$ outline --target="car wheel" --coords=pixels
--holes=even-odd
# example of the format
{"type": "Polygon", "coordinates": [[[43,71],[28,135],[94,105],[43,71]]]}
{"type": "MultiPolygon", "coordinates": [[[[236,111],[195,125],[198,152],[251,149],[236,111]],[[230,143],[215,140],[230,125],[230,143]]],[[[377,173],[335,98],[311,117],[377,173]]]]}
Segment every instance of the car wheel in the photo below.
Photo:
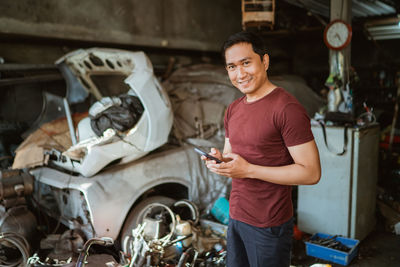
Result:
{"type": "Polygon", "coordinates": [[[153,196],[145,199],[141,201],[136,205],[134,207],[129,213],[122,229],[121,236],[121,248],[124,253],[129,254],[130,252],[130,247],[129,243],[131,240],[132,230],[136,228],[143,218],[139,218],[139,217],[149,205],[155,203],[159,203],[163,204],[167,206],[171,206],[177,201],[173,199],[163,196],[153,196]]]}

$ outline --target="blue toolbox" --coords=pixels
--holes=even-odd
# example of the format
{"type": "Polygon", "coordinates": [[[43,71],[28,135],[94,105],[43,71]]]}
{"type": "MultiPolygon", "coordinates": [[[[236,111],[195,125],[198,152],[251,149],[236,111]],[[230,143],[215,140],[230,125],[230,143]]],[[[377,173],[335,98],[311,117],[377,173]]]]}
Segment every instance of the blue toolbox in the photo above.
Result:
{"type": "Polygon", "coordinates": [[[347,266],[358,253],[359,240],[338,236],[331,235],[320,233],[315,233],[309,240],[305,242],[306,246],[306,253],[307,255],[326,260],[335,263],[347,266]]]}

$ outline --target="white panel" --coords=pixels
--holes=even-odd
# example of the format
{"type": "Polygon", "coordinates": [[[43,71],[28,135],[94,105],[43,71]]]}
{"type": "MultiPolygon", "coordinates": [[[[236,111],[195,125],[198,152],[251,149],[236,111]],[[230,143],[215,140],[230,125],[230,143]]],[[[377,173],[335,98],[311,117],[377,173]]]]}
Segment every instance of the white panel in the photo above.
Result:
{"type": "Polygon", "coordinates": [[[361,239],[365,238],[375,225],[376,187],[377,182],[378,162],[379,126],[361,131],[356,131],[354,137],[354,149],[353,186],[352,190],[353,190],[351,226],[350,238],[354,238],[361,239]]]}
{"type": "MultiPolygon", "coordinates": [[[[320,153],[322,172],[321,180],[316,186],[298,186],[298,226],[300,230],[309,233],[317,232],[340,235],[361,240],[366,237],[373,228],[375,223],[375,209],[379,134],[379,127],[375,126],[360,129],[354,128],[347,130],[348,137],[347,152],[342,156],[336,155],[327,149],[324,140],[321,127],[317,126],[311,127],[320,153]]],[[[342,151],[344,127],[327,127],[327,141],[331,149],[337,152],[342,151]]]]}
{"type": "MultiPolygon", "coordinates": [[[[347,236],[349,232],[348,225],[350,209],[350,196],[351,178],[350,176],[351,164],[352,130],[347,130],[348,139],[347,152],[341,156],[337,155],[328,150],[325,144],[321,127],[313,125],[312,130],[319,150],[321,161],[322,174],[320,182],[316,185],[308,186],[299,186],[298,213],[298,225],[299,229],[305,232],[310,233],[320,232],[330,234],[338,234],[347,236]]],[[[330,148],[336,152],[341,152],[344,144],[344,127],[327,127],[327,140],[330,148]]]]}

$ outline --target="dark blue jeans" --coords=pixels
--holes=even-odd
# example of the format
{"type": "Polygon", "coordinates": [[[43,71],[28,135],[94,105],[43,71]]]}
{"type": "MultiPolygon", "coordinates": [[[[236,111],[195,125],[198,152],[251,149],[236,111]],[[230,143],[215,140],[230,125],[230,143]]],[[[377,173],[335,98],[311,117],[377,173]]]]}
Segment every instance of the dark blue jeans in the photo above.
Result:
{"type": "Polygon", "coordinates": [[[245,223],[230,218],[229,221],[227,239],[227,267],[245,267],[249,266],[254,267],[286,267],[290,266],[291,247],[293,232],[293,218],[279,226],[262,228],[249,225],[245,223]]]}

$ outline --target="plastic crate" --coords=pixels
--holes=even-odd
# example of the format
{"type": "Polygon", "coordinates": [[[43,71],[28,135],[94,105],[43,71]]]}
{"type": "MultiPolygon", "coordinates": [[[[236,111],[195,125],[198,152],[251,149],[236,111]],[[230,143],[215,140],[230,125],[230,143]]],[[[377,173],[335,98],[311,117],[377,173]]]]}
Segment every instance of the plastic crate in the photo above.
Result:
{"type": "MultiPolygon", "coordinates": [[[[344,245],[350,248],[350,251],[346,252],[340,251],[335,249],[329,248],[316,244],[308,242],[305,242],[306,246],[306,253],[307,255],[326,260],[335,263],[346,266],[351,262],[353,258],[357,255],[358,251],[359,240],[342,237],[339,236],[334,239],[340,242],[344,245]]],[[[309,240],[314,240],[317,238],[331,238],[334,236],[330,235],[321,233],[315,233],[309,240]]]]}

